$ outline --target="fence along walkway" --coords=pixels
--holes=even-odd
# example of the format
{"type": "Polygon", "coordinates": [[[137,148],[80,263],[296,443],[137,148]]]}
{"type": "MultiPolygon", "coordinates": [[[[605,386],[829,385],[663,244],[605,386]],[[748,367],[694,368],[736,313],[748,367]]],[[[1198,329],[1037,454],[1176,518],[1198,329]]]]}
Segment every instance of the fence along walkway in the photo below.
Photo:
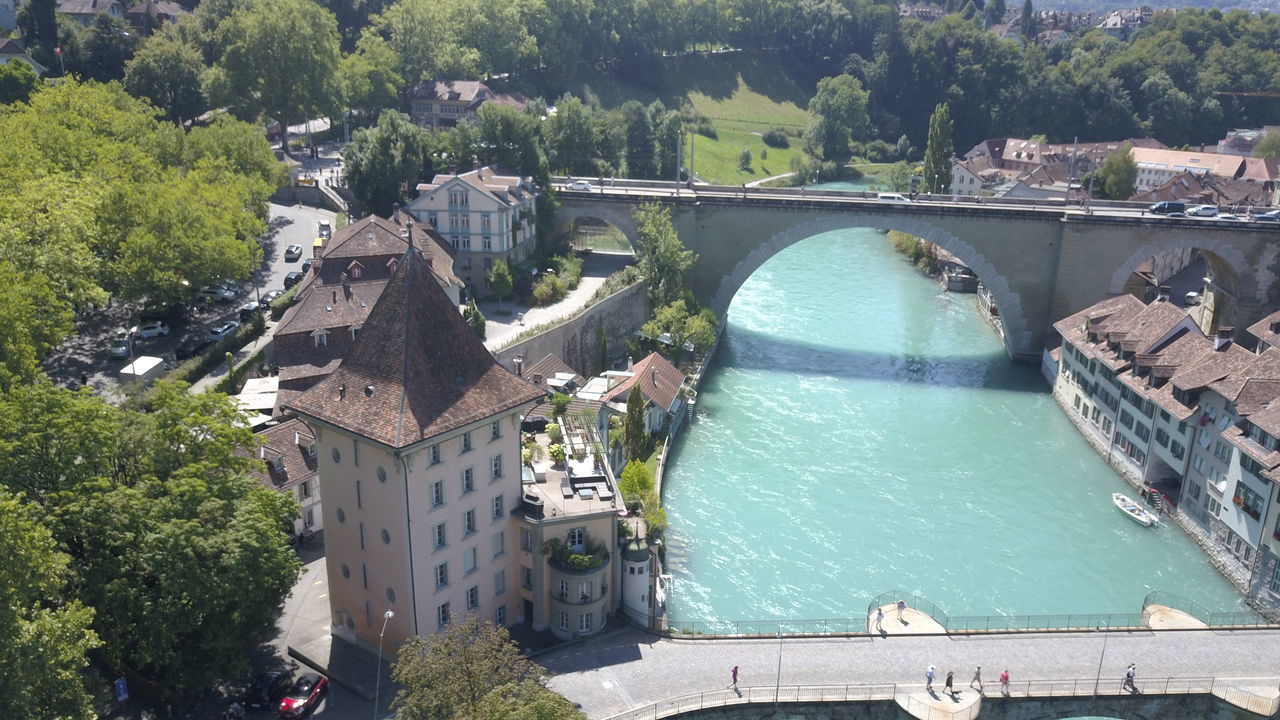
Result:
{"type": "MultiPolygon", "coordinates": [[[[656,720],[704,709],[743,705],[754,705],[810,703],[895,702],[912,716],[921,720],[974,720],[980,716],[982,696],[961,685],[968,698],[959,703],[938,699],[945,697],[940,689],[935,698],[919,690],[919,685],[867,684],[868,685],[758,686],[716,690],[677,697],[611,716],[608,720],[656,720]]],[[[1136,686],[1142,695],[1197,695],[1210,694],[1232,705],[1268,718],[1280,711],[1280,693],[1275,690],[1280,679],[1176,678],[1137,679],[1136,686]]],[[[1115,679],[1084,678],[1068,680],[1038,680],[1011,682],[1007,697],[1016,698],[1114,696],[1128,695],[1129,691],[1116,687],[1115,679]]],[[[993,696],[1000,693],[998,683],[989,683],[993,696]]]]}

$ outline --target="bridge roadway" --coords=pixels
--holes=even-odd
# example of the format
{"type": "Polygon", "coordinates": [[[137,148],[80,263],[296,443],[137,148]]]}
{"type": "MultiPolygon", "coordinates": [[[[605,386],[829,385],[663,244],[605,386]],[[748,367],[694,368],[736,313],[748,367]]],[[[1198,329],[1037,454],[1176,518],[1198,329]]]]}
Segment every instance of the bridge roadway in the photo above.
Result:
{"type": "Polygon", "coordinates": [[[1209,678],[1262,693],[1275,690],[1280,672],[1280,630],[1217,630],[955,635],[912,635],[766,639],[667,639],[629,628],[554,650],[535,658],[553,674],[550,686],[576,704],[593,720],[599,720],[679,696],[723,690],[729,686],[731,668],[738,665],[740,687],[845,685],[896,684],[901,692],[923,693],[925,667],[937,666],[936,689],[940,690],[947,671],[955,671],[955,687],[970,698],[975,694],[967,689],[975,667],[980,665],[988,695],[999,694],[999,673],[1007,668],[1014,688],[1026,681],[1091,681],[1099,677],[1100,694],[1117,694],[1129,662],[1136,663],[1139,685],[1155,678],[1209,678]]]}
{"type": "MultiPolygon", "coordinates": [[[[900,230],[932,242],[956,256],[978,275],[999,305],[1006,348],[1014,358],[1037,361],[1053,322],[1107,297],[1127,292],[1137,266],[1164,252],[1194,250],[1204,251],[1212,283],[1212,301],[1219,324],[1245,327],[1271,310],[1280,294],[1280,224],[1150,215],[1137,203],[1094,201],[1088,208],[1058,200],[1027,200],[923,195],[910,202],[877,199],[876,193],[794,188],[752,188],[699,185],[692,189],[661,181],[609,180],[589,190],[559,190],[558,220],[566,224],[585,217],[609,222],[635,241],[634,208],[645,202],[657,202],[671,209],[674,224],[685,245],[699,256],[686,277],[700,303],[723,316],[737,291],[756,269],[786,247],[820,233],[858,227],[900,230]]],[[[855,250],[833,247],[831,264],[814,275],[817,280],[858,282],[840,273],[842,255],[855,250]]]]}

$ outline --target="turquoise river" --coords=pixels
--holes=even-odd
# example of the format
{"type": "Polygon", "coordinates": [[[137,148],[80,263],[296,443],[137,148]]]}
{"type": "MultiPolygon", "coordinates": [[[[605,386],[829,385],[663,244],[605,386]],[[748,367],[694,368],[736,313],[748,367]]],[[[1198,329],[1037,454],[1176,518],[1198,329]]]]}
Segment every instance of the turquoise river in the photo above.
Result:
{"type": "Polygon", "coordinates": [[[674,581],[668,610],[674,624],[712,620],[794,620],[862,617],[872,596],[892,589],[918,593],[952,615],[1137,613],[1149,590],[1171,591],[1216,610],[1240,609],[1239,596],[1177,527],[1142,528],[1120,514],[1109,495],[1125,486],[1077,433],[1053,400],[1037,367],[1010,363],[993,331],[979,315],[973,295],[949,294],[905,262],[881,233],[860,229],[816,235],[775,256],[752,276],[733,300],[723,344],[698,398],[699,415],[678,443],[667,469],[664,492],[670,526],[667,559],[674,581]]]}

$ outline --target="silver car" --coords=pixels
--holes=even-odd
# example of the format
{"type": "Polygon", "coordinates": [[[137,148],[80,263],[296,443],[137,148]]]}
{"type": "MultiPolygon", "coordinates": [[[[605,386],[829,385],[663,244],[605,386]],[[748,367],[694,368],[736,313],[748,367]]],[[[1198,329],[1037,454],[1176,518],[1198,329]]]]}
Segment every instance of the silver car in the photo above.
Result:
{"type": "Polygon", "coordinates": [[[1200,205],[1189,208],[1186,212],[1187,216],[1198,217],[1214,217],[1218,215],[1218,208],[1213,205],[1200,205]]]}

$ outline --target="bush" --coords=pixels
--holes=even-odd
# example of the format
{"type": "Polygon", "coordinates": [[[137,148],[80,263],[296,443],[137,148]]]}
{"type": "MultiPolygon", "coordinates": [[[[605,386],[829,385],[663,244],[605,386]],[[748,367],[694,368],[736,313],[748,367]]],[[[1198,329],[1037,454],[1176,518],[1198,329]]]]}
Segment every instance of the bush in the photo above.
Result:
{"type": "Polygon", "coordinates": [[[553,274],[545,274],[533,285],[533,304],[540,306],[550,305],[564,298],[567,293],[566,285],[561,278],[553,274]]]}
{"type": "Polygon", "coordinates": [[[565,448],[559,444],[551,444],[548,449],[548,454],[556,464],[563,464],[567,456],[565,448]]]}
{"type": "Polygon", "coordinates": [[[738,164],[740,170],[747,170],[751,169],[752,157],[751,151],[747,148],[741,148],[739,155],[739,160],[738,164]]]}
{"type": "Polygon", "coordinates": [[[545,428],[545,432],[548,438],[551,443],[560,443],[563,438],[563,433],[559,424],[555,423],[548,423],[545,428]]]}
{"type": "Polygon", "coordinates": [[[767,146],[779,149],[784,149],[789,147],[789,138],[783,129],[779,128],[772,128],[762,134],[762,140],[767,146]]]}
{"type": "Polygon", "coordinates": [[[569,395],[557,392],[552,395],[551,402],[554,416],[558,418],[564,415],[568,407],[571,403],[572,399],[569,395]]]}
{"type": "Polygon", "coordinates": [[[889,144],[882,140],[875,140],[866,144],[865,149],[866,157],[872,162],[880,163],[890,161],[896,158],[897,154],[897,147],[889,144]]]}
{"type": "Polygon", "coordinates": [[[575,255],[570,254],[555,257],[552,261],[556,264],[558,271],[557,276],[563,281],[569,290],[576,289],[580,282],[582,274],[583,260],[575,255]]]}
{"type": "Polygon", "coordinates": [[[184,361],[166,375],[166,379],[180,381],[193,384],[226,360],[227,355],[241,348],[262,334],[265,328],[265,319],[263,313],[257,313],[251,322],[240,327],[235,334],[212,345],[201,354],[184,361]]]}

